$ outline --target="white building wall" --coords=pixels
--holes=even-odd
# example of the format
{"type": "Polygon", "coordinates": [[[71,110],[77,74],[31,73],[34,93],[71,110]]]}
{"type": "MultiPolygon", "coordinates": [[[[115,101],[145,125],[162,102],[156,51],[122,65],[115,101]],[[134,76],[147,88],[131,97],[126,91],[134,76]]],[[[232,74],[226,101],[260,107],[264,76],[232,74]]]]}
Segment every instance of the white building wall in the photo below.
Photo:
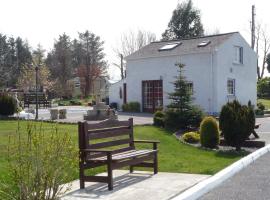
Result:
{"type": "Polygon", "coordinates": [[[121,108],[123,103],[124,94],[124,90],[123,85],[125,82],[125,80],[121,80],[118,82],[114,83],[110,85],[109,90],[109,103],[116,103],[118,104],[118,108],[122,109],[121,108]],[[122,98],[120,98],[120,87],[122,91],[122,98]]]}
{"type": "Polygon", "coordinates": [[[142,80],[163,80],[163,103],[164,107],[169,104],[168,93],[174,90],[173,82],[174,82],[178,73],[175,63],[180,62],[186,65],[184,73],[188,81],[192,81],[194,89],[194,104],[199,105],[205,112],[212,113],[219,113],[222,106],[228,102],[227,87],[227,82],[228,78],[236,79],[236,93],[235,98],[239,100],[242,104],[247,104],[248,100],[251,100],[252,104],[256,104],[256,68],[257,58],[255,53],[249,46],[240,34],[235,34],[216,49],[213,49],[211,53],[190,54],[178,56],[173,56],[153,58],[147,58],[135,60],[127,60],[127,79],[111,85],[109,93],[110,97],[110,102],[117,102],[120,107],[122,106],[124,100],[119,98],[119,88],[122,87],[122,93],[123,91],[123,83],[127,82],[127,102],[135,101],[140,102],[142,109],[142,80]],[[243,65],[235,64],[233,63],[234,57],[234,46],[239,46],[243,47],[243,65]]]}
{"type": "Polygon", "coordinates": [[[199,54],[191,54],[178,56],[151,58],[136,60],[127,60],[127,102],[136,101],[140,102],[142,108],[142,80],[163,80],[163,105],[167,105],[171,102],[168,98],[168,94],[174,90],[173,82],[174,82],[178,73],[175,63],[180,62],[186,65],[184,73],[188,81],[193,82],[194,94],[194,104],[198,105],[202,108],[207,112],[212,112],[213,108],[213,98],[211,83],[212,79],[209,78],[209,74],[211,74],[211,65],[212,63],[211,58],[211,54],[207,53],[203,53],[199,54]]]}
{"type": "Polygon", "coordinates": [[[250,99],[253,105],[256,105],[256,98],[257,94],[256,83],[256,72],[257,58],[256,54],[250,47],[248,43],[244,40],[240,34],[234,34],[231,38],[227,40],[224,44],[220,46],[217,52],[217,60],[218,58],[217,67],[217,84],[217,110],[220,111],[223,105],[227,103],[229,99],[230,100],[235,99],[239,100],[243,104],[247,104],[250,99]],[[243,47],[243,64],[234,64],[234,46],[238,46],[243,47]],[[235,97],[227,95],[227,80],[230,78],[235,79],[235,97]]]}

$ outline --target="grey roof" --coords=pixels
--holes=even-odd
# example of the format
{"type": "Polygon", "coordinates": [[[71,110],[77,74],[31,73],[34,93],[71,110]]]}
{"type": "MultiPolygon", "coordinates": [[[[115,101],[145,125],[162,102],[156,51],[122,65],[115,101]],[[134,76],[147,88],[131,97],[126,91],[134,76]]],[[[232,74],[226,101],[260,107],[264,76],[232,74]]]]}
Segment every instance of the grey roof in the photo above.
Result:
{"type": "Polygon", "coordinates": [[[233,35],[238,33],[239,34],[238,32],[230,32],[232,33],[228,33],[213,35],[205,36],[201,37],[185,39],[180,40],[166,41],[153,42],[143,47],[142,48],[126,57],[127,60],[139,59],[143,58],[156,57],[166,56],[179,55],[195,53],[211,52],[214,49],[223,43],[229,38],[233,35]],[[167,50],[159,51],[160,48],[169,43],[173,43],[176,42],[181,42],[181,44],[170,50],[167,50]],[[211,43],[204,47],[198,47],[198,44],[202,42],[209,40],[210,42],[211,43]]]}

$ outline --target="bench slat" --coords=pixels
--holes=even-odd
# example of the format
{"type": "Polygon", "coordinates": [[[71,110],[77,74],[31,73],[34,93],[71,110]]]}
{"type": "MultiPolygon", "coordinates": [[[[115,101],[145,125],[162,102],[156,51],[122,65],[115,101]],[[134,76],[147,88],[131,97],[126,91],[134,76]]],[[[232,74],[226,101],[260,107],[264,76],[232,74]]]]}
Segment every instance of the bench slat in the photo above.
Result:
{"type": "Polygon", "coordinates": [[[89,147],[95,149],[103,148],[108,147],[116,146],[125,144],[129,144],[131,141],[129,137],[128,139],[124,139],[111,141],[99,143],[93,144],[89,144],[89,147]]]}
{"type": "MultiPolygon", "coordinates": [[[[92,159],[101,157],[106,156],[106,153],[88,153],[88,156],[89,160],[92,159]]],[[[124,147],[126,148],[122,148],[114,150],[114,152],[115,154],[125,152],[132,150],[134,149],[131,147],[124,147]]]]}
{"type": "MultiPolygon", "coordinates": [[[[126,159],[133,158],[144,155],[150,154],[156,152],[155,150],[130,150],[132,151],[121,152],[123,153],[114,154],[112,155],[112,159],[113,161],[126,159]]],[[[105,156],[101,157],[99,157],[92,160],[98,161],[102,161],[107,160],[107,157],[105,156]]]]}
{"type": "Polygon", "coordinates": [[[96,139],[107,138],[112,137],[125,135],[129,135],[131,131],[130,129],[118,129],[114,130],[107,130],[99,132],[97,132],[89,133],[88,136],[89,139],[96,139]]]}

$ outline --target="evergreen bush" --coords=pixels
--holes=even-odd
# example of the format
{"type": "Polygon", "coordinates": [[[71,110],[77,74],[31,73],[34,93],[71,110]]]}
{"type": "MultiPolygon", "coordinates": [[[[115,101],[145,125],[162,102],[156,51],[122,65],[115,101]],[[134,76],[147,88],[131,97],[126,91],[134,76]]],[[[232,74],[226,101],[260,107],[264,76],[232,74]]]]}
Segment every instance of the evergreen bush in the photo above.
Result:
{"type": "Polygon", "coordinates": [[[237,101],[235,99],[235,101],[227,103],[227,104],[223,106],[221,111],[219,120],[220,124],[220,128],[224,136],[225,140],[228,145],[236,147],[236,150],[240,150],[243,143],[249,136],[253,130],[255,125],[255,117],[254,112],[251,106],[242,105],[237,101]]]}
{"type": "Polygon", "coordinates": [[[198,143],[200,140],[200,134],[196,132],[189,132],[185,133],[182,137],[184,141],[188,143],[193,143],[191,144],[195,143],[198,143]]]}
{"type": "Polygon", "coordinates": [[[165,113],[161,111],[156,111],[154,114],[154,119],[153,117],[154,124],[155,126],[164,127],[164,121],[165,113]]]}
{"type": "Polygon", "coordinates": [[[17,104],[14,98],[10,96],[4,95],[0,95],[0,115],[9,116],[7,115],[12,115],[16,112],[17,108],[17,104]]]}
{"type": "Polygon", "coordinates": [[[205,117],[201,123],[200,126],[200,137],[201,145],[204,147],[210,148],[214,148],[218,146],[219,144],[220,137],[219,136],[219,130],[217,122],[215,118],[211,117],[205,117]]]}
{"type": "Polygon", "coordinates": [[[171,103],[172,104],[168,105],[168,108],[165,113],[164,123],[166,128],[173,130],[183,129],[187,129],[191,127],[198,127],[203,117],[203,113],[200,108],[196,107],[192,105],[192,101],[190,89],[188,85],[188,83],[184,75],[183,74],[184,66],[186,65],[179,63],[174,64],[179,68],[179,75],[174,83],[174,92],[173,92],[169,94],[169,98],[171,99],[171,103]]]}

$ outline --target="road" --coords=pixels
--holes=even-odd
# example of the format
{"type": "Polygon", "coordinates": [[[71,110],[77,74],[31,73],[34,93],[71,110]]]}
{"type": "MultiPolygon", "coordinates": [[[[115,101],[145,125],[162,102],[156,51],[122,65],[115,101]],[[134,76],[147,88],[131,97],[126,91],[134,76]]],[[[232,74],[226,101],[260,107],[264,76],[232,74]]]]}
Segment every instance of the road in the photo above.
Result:
{"type": "MultiPolygon", "coordinates": [[[[200,200],[261,200],[269,200],[270,198],[270,153],[268,153],[258,159],[253,163],[223,183],[219,186],[200,198],[200,200]]],[[[265,118],[257,118],[255,123],[260,123],[261,125],[257,131],[260,137],[260,139],[265,140],[267,144],[270,144],[270,118],[269,117],[265,118]]]]}

